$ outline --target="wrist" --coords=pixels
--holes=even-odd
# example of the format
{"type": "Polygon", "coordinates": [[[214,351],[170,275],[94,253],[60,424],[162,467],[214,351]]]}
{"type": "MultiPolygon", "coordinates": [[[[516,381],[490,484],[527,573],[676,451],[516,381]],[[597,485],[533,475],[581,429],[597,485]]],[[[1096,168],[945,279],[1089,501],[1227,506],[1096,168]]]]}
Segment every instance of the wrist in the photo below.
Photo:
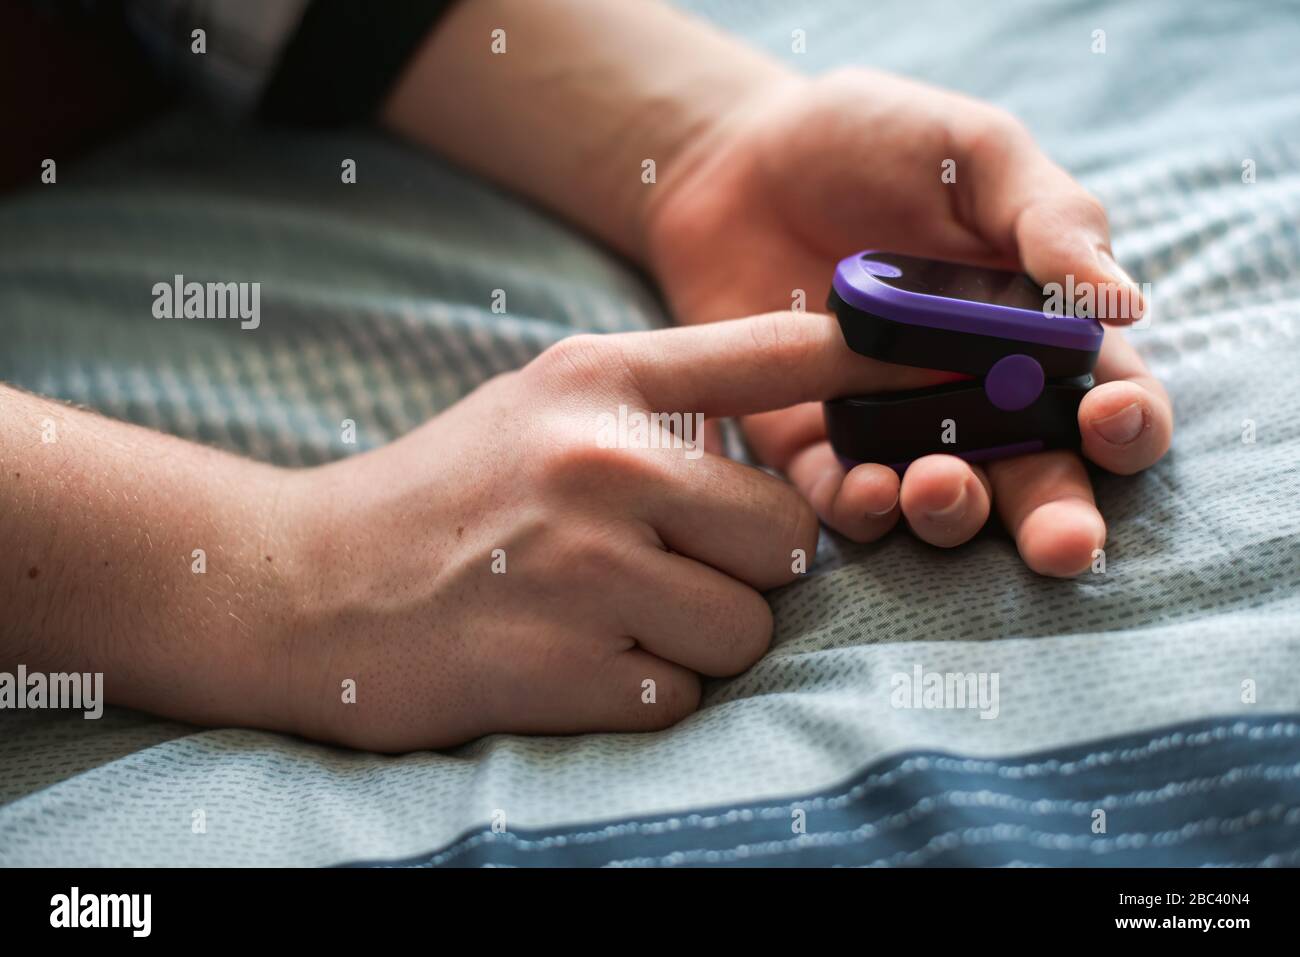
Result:
{"type": "Polygon", "coordinates": [[[417,54],[383,106],[382,121],[391,129],[555,211],[639,262],[645,263],[645,232],[652,193],[666,191],[681,170],[689,170],[719,130],[750,105],[761,102],[763,91],[794,76],[785,66],[666,3],[596,3],[589,0],[485,0],[453,6],[417,54]],[[505,45],[494,55],[487,39],[498,31],[505,45]],[[646,161],[655,163],[652,183],[646,161]]]}
{"type": "Polygon", "coordinates": [[[691,94],[691,105],[669,126],[660,151],[661,161],[656,164],[657,179],[653,185],[639,185],[633,216],[638,261],[653,272],[656,264],[656,249],[672,244],[680,217],[664,213],[684,206],[708,201],[708,184],[717,171],[753,157],[752,144],[758,142],[757,131],[774,102],[796,94],[809,80],[777,63],[755,56],[744,64],[748,68],[727,71],[727,82],[710,89],[708,95],[697,99],[691,94]]]}
{"type": "Polygon", "coordinates": [[[390,523],[401,524],[406,511],[401,500],[387,497],[384,492],[402,484],[395,478],[385,450],[288,473],[280,494],[280,506],[273,521],[284,555],[272,638],[263,649],[250,649],[265,674],[257,693],[266,696],[274,711],[274,727],[319,740],[344,741],[348,734],[343,682],[363,680],[353,657],[345,652],[362,638],[382,639],[382,630],[361,623],[377,604],[401,603],[402,584],[383,575],[384,551],[394,539],[390,523]]]}
{"type": "Polygon", "coordinates": [[[326,685],[322,659],[336,587],[329,582],[334,554],[338,551],[351,555],[338,515],[331,477],[339,463],[298,470],[281,470],[275,478],[274,501],[264,512],[265,541],[275,543],[274,550],[264,549],[270,557],[255,556],[267,574],[265,633],[257,640],[240,642],[232,664],[242,676],[241,687],[263,715],[262,726],[313,737],[322,737],[319,717],[326,705],[339,699],[326,685]]]}
{"type": "Polygon", "coordinates": [[[194,531],[189,537],[203,547],[201,559],[187,551],[186,581],[176,596],[164,596],[157,646],[140,648],[141,657],[129,670],[132,681],[129,704],[201,723],[294,730],[292,706],[292,647],[289,639],[302,615],[308,570],[302,556],[302,472],[243,460],[223,459],[210,475],[204,491],[191,497],[194,531]],[[168,608],[169,598],[180,598],[182,603],[168,608]]]}
{"type": "Polygon", "coordinates": [[[291,716],[284,710],[291,691],[287,637],[300,614],[303,571],[298,531],[297,472],[203,450],[206,468],[191,475],[185,497],[158,510],[174,512],[164,549],[179,556],[178,569],[168,560],[165,569],[154,569],[156,584],[130,615],[115,614],[114,637],[95,652],[104,662],[110,701],[201,724],[245,726],[292,730],[291,716]],[[131,619],[131,629],[123,628],[123,617],[131,619]]]}
{"type": "Polygon", "coordinates": [[[627,197],[623,205],[628,210],[634,256],[644,266],[653,270],[655,247],[673,239],[665,233],[663,210],[707,194],[703,187],[715,169],[735,161],[773,101],[788,96],[808,82],[806,78],[748,50],[741,50],[736,62],[707,77],[697,78],[694,88],[682,87],[671,116],[663,116],[653,155],[625,158],[623,166],[635,158],[637,169],[648,159],[654,159],[654,182],[646,183],[644,173],[640,179],[625,180],[627,197]]]}

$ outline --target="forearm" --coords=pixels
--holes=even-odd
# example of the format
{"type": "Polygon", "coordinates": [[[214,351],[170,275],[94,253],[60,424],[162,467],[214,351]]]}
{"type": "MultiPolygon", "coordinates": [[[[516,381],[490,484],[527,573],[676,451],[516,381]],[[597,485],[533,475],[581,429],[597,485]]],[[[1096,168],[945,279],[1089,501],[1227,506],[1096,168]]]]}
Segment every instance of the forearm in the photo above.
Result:
{"type": "Polygon", "coordinates": [[[282,552],[281,496],[289,473],[0,386],[0,605],[0,670],[103,672],[108,701],[210,721],[261,722],[284,677],[266,664],[279,658],[266,645],[284,632],[294,567],[292,555],[282,552]]]}
{"type": "Polygon", "coordinates": [[[768,85],[782,82],[790,75],[785,68],[698,20],[653,0],[473,0],[457,4],[427,41],[388,100],[382,118],[390,128],[556,211],[637,261],[643,261],[645,221],[657,193],[670,189],[722,121],[761,101],[768,85]],[[504,30],[505,53],[493,53],[493,30],[504,30]],[[655,183],[643,181],[644,161],[654,160],[655,183]]]}

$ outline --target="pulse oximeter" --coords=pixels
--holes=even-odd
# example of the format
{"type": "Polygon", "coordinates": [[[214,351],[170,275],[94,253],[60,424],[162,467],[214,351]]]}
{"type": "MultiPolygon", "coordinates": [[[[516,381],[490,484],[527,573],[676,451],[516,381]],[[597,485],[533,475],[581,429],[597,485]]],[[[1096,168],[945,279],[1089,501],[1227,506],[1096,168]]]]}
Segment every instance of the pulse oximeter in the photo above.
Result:
{"type": "Polygon", "coordinates": [[[841,260],[835,271],[827,307],[837,316],[846,344],[854,351],[884,362],[961,373],[973,378],[922,389],[839,398],[824,404],[825,423],[832,447],[846,469],[864,462],[882,463],[901,470],[914,459],[933,453],[951,453],[974,463],[1052,448],[1079,448],[1077,412],[1081,399],[1094,384],[1091,374],[1103,339],[1103,328],[1095,318],[1053,313],[1043,289],[1023,274],[869,250],[841,260]]]}

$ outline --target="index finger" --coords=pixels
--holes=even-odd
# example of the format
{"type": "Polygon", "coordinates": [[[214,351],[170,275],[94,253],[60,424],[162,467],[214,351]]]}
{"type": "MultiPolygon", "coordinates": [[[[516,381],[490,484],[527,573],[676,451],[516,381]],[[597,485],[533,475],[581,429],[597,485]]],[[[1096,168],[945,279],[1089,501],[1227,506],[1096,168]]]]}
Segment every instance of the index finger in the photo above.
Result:
{"type": "Polygon", "coordinates": [[[649,408],[701,412],[708,417],[748,415],[854,394],[922,387],[958,378],[955,374],[888,364],[857,354],[847,347],[836,320],[822,313],[782,312],[714,323],[616,336],[621,360],[649,408]]]}

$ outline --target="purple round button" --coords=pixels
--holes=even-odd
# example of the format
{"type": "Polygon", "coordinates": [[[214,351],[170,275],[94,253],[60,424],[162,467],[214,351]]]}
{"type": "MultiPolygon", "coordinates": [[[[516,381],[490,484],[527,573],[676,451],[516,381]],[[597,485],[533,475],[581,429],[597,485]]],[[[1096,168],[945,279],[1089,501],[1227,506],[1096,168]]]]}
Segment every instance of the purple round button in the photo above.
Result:
{"type": "Polygon", "coordinates": [[[1045,379],[1043,370],[1037,361],[1028,355],[1014,354],[1002,358],[991,367],[986,376],[984,386],[986,394],[993,405],[1004,411],[1017,411],[1032,405],[1042,393],[1045,379]]]}

